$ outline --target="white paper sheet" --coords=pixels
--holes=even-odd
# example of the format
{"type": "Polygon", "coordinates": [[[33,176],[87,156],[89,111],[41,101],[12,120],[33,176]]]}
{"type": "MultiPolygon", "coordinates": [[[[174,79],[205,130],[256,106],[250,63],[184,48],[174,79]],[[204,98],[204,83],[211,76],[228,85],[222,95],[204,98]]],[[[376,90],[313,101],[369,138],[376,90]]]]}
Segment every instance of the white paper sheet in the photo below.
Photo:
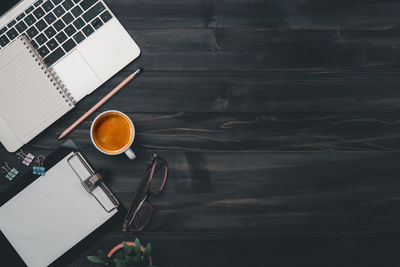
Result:
{"type": "MultiPolygon", "coordinates": [[[[0,229],[28,266],[39,267],[47,266],[67,251],[114,215],[118,210],[107,213],[94,197],[85,190],[80,181],[66,160],[74,153],[72,153],[46,172],[45,176],[40,177],[0,208],[0,229]]],[[[80,161],[73,161],[80,173],[88,178],[89,174],[84,168],[79,168],[80,161]]],[[[113,204],[109,199],[103,197],[102,202],[109,206],[113,204]]],[[[97,194],[102,195],[98,190],[97,194]]]]}
{"type": "Polygon", "coordinates": [[[20,147],[28,142],[45,129],[73,108],[62,96],[57,88],[44,71],[32,55],[32,52],[21,38],[17,38],[13,43],[1,50],[0,55],[0,126],[2,130],[0,133],[0,140],[9,152],[14,152],[20,147]]]}

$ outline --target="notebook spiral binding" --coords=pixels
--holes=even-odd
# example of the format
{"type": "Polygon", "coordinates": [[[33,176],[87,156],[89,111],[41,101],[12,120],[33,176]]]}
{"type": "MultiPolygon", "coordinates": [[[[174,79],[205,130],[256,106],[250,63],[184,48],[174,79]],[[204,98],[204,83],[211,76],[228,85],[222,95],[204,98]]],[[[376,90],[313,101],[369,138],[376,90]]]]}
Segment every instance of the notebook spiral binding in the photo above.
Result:
{"type": "Polygon", "coordinates": [[[56,88],[57,90],[64,99],[68,104],[69,106],[73,106],[77,103],[76,102],[74,98],[66,87],[65,85],[54,70],[54,69],[46,65],[40,57],[33,49],[33,48],[28,42],[27,38],[23,36],[22,35],[21,40],[26,47],[32,55],[32,56],[47,76],[56,88]]]}

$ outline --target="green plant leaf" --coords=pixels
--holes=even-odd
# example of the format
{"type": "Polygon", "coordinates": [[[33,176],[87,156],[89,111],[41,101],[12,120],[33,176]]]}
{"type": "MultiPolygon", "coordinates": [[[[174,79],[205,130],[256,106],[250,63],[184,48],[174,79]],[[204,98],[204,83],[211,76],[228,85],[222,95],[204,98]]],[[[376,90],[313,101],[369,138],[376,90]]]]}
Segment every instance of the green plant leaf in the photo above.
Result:
{"type": "Polygon", "coordinates": [[[140,257],[141,255],[141,244],[139,239],[137,237],[135,240],[135,251],[137,256],[140,257]]]}
{"type": "Polygon", "coordinates": [[[123,250],[121,251],[117,252],[119,253],[113,258],[119,259],[123,259],[125,255],[124,256],[123,250]]]}
{"type": "Polygon", "coordinates": [[[115,262],[117,266],[122,267],[126,267],[127,265],[126,261],[121,259],[114,259],[113,261],[115,262]]]}
{"type": "Polygon", "coordinates": [[[123,251],[125,255],[130,255],[132,252],[134,248],[134,246],[133,245],[129,245],[125,242],[123,242],[123,251]]]}
{"type": "Polygon", "coordinates": [[[94,263],[101,264],[105,264],[106,262],[104,260],[97,256],[87,256],[87,259],[92,262],[94,263]]]}
{"type": "Polygon", "coordinates": [[[125,263],[119,263],[114,266],[118,267],[127,267],[129,266],[125,263]]]}
{"type": "Polygon", "coordinates": [[[126,255],[125,258],[128,264],[136,264],[137,262],[137,258],[132,256],[126,255]]]}
{"type": "Polygon", "coordinates": [[[108,258],[106,254],[103,250],[99,249],[98,250],[98,257],[103,260],[106,261],[107,261],[107,257],[108,258]]]}
{"type": "Polygon", "coordinates": [[[143,255],[144,259],[148,259],[151,255],[151,247],[150,243],[148,243],[144,251],[143,255]]]}

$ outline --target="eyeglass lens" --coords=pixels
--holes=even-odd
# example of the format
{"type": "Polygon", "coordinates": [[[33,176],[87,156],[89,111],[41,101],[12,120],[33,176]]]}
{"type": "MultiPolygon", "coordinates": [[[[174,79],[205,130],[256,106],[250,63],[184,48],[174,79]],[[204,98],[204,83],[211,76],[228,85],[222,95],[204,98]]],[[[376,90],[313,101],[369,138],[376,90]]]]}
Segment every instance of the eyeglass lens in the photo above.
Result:
{"type": "Polygon", "coordinates": [[[148,168],[145,177],[143,177],[142,183],[135,197],[135,200],[127,215],[128,225],[124,225],[123,229],[131,231],[141,231],[146,225],[149,221],[153,212],[153,208],[150,203],[147,202],[147,200],[143,201],[147,196],[149,192],[152,194],[157,194],[162,191],[165,184],[167,178],[168,166],[166,162],[159,157],[155,157],[152,162],[152,163],[148,168]],[[136,207],[134,206],[139,205],[136,207]]]}

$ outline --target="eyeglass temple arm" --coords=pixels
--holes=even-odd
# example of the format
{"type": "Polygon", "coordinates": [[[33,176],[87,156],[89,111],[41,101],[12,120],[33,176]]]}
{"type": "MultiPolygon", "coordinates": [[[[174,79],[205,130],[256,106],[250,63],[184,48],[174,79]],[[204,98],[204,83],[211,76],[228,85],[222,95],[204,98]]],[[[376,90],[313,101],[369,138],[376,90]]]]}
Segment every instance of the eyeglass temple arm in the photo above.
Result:
{"type": "Polygon", "coordinates": [[[131,224],[136,215],[138,211],[141,207],[148,196],[148,192],[146,192],[144,199],[138,204],[136,209],[132,215],[132,209],[135,204],[138,200],[138,198],[143,189],[143,187],[150,184],[152,180],[152,176],[154,175],[154,172],[157,161],[157,158],[156,160],[151,162],[152,166],[151,168],[149,180],[145,181],[145,176],[146,178],[148,171],[143,178],[142,183],[141,183],[137,192],[132,202],[129,210],[124,221],[124,226],[125,228],[127,221],[130,225],[131,224]]]}

